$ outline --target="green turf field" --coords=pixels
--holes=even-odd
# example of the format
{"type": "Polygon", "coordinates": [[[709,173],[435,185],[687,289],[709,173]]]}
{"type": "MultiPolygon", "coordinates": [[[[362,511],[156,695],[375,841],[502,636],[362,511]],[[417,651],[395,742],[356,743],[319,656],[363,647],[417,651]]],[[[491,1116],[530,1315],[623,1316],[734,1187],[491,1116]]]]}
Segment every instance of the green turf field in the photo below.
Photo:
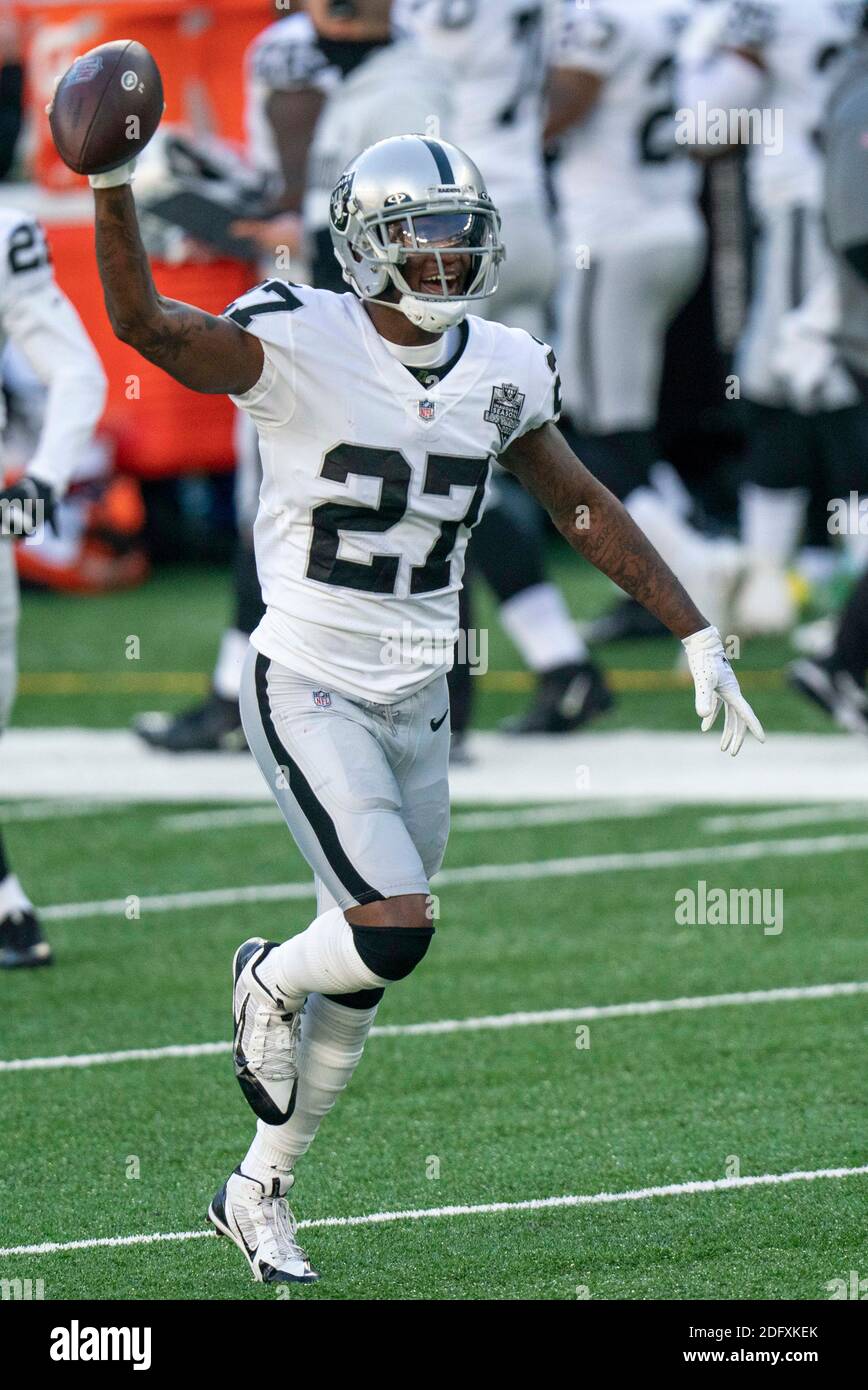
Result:
{"type": "MultiPolygon", "coordinates": [[[[224,570],[163,569],[144,587],[133,592],[89,598],[32,593],[25,596],[20,652],[22,680],[14,718],[18,726],[72,724],[100,727],[122,727],[137,712],[148,709],[183,709],[205,690],[220,634],[230,612],[229,580],[224,570]],[[138,638],[138,657],[128,659],[129,637],[138,638]]],[[[605,730],[626,727],[686,729],[694,726],[691,699],[675,698],[668,685],[679,649],[674,639],[626,643],[599,649],[598,655],[622,688],[636,671],[661,672],[660,688],[620,690],[617,707],[595,726],[605,730]]],[[[772,728],[826,732],[831,728],[823,715],[786,689],[781,672],[794,653],[783,639],[745,640],[735,669],[758,704],[765,697],[763,714],[772,728]]],[[[502,673],[520,670],[519,657],[499,626],[495,607],[483,586],[479,585],[475,624],[487,634],[490,674],[477,679],[476,726],[487,727],[518,708],[530,689],[504,689],[502,673]]],[[[551,551],[553,571],[578,619],[591,618],[606,609],[616,591],[609,582],[559,545],[551,551]]]]}
{"type": "MultiPolygon", "coordinates": [[[[724,832],[706,823],[722,808],[710,805],[552,824],[470,829],[458,811],[445,867],[504,866],[487,883],[446,882],[439,890],[441,927],[422,969],[387,993],[378,1026],[481,1019],[471,1029],[373,1036],[354,1081],[300,1166],[293,1202],[322,1282],[288,1296],[312,1299],[825,1299],[829,1281],[868,1271],[864,1174],[568,1206],[448,1215],[443,1208],[634,1192],[651,1187],[857,1167],[866,1163],[864,1052],[868,993],[806,998],[810,987],[864,982],[865,815],[830,808],[827,822],[785,828],[751,823],[757,807],[726,807],[749,820],[724,832]],[[781,890],[784,930],[766,935],[761,925],[689,926],[675,922],[675,893],[701,879],[714,886],[781,890]],[[510,1014],[637,1004],[660,1000],[658,1011],[521,1023],[510,1014]],[[548,860],[621,853],[622,868],[551,875],[548,860]],[[700,862],[638,869],[629,858],[642,850],[708,850],[700,862]],[[325,1220],[425,1209],[440,1215],[331,1227],[325,1220]],[[749,861],[725,856],[728,845],[769,843],[749,861]],[[687,996],[708,1006],[673,1010],[665,1002],[687,996]],[[746,1000],[743,995],[784,989],[795,997],[746,1000]],[[807,842],[797,857],[779,850],[792,837],[807,842]],[[516,864],[537,865],[538,876],[515,878],[516,864]]],[[[73,917],[74,904],[308,881],[305,866],[279,822],[181,830],[176,819],[195,805],[104,808],[56,817],[11,804],[4,830],[17,871],[38,898],[58,960],[51,970],[0,977],[1,1060],[87,1056],[87,1066],[0,1068],[0,1279],[43,1279],[45,1298],[275,1299],[288,1293],[253,1285],[235,1248],[204,1233],[207,1201],[247,1148],[252,1123],[224,1050],[102,1061],[101,1053],[224,1044],[229,1036],[229,964],[236,945],[249,934],[284,937],[310,921],[310,900],[146,905],[129,920],[119,908],[73,917]],[[9,1248],[174,1233],[181,1239],[18,1255],[9,1248]]],[[[26,596],[18,725],[119,727],[139,709],[184,706],[208,671],[228,600],[222,574],[167,572],[137,593],[89,601],[26,596]],[[125,659],[127,637],[140,638],[140,660],[125,659]]],[[[604,653],[620,672],[650,671],[649,690],[627,690],[603,727],[694,728],[691,695],[665,686],[676,646],[662,641],[604,653]]],[[[766,673],[753,697],[768,729],[826,731],[826,725],[782,687],[783,644],[756,642],[743,650],[739,673],[766,673]]],[[[491,681],[480,683],[479,724],[491,724],[523,698],[497,677],[518,664],[485,604],[478,621],[491,624],[491,681]]],[[[566,560],[560,565],[577,614],[604,608],[609,589],[566,560]]]]}
{"type": "MultiPolygon", "coordinates": [[[[373,1037],[354,1081],[299,1169],[295,1206],[303,1220],[628,1190],[697,1180],[854,1166],[865,1162],[863,1047],[868,1007],[863,996],[734,1005],[592,1021],[582,1049],[572,1020],[439,1035],[373,1037]]],[[[440,933],[423,969],[388,993],[378,1022],[388,1025],[865,980],[864,926],[858,905],[865,884],[862,854],[845,852],[802,861],[772,855],[745,865],[715,862],[715,845],[781,836],[765,830],[710,834],[702,807],[636,818],[490,832],[455,830],[446,865],[546,860],[560,856],[708,844],[708,866],[444,887],[440,933]],[[767,936],[760,926],[678,926],[673,895],[702,876],[717,887],[756,885],[784,890],[784,930],[767,936]]],[[[467,1215],[308,1231],[307,1246],[325,1278],[292,1298],[576,1298],[584,1288],[592,1298],[825,1298],[824,1283],[867,1267],[864,1175],[576,1208],[467,1215]]],[[[252,1126],[226,1053],[1,1073],[3,1246],[199,1230],[209,1197],[244,1151],[252,1126]]],[[[249,933],[282,936],[307,924],[309,907],[302,901],[155,912],[49,923],[58,958],[54,969],[0,980],[5,1059],[220,1042],[229,1036],[228,969],[233,948],[249,933]]],[[[148,807],[62,821],[13,824],[7,833],[24,871],[38,864],[44,904],[305,879],[305,868],[279,824],[180,833],[165,823],[179,808],[148,807]]],[[[46,1298],[275,1298],[275,1291],[253,1285],[233,1246],[209,1238],[1,1258],[0,1276],[43,1279],[46,1298]]],[[[833,826],[844,834],[865,828],[859,818],[833,826]]]]}

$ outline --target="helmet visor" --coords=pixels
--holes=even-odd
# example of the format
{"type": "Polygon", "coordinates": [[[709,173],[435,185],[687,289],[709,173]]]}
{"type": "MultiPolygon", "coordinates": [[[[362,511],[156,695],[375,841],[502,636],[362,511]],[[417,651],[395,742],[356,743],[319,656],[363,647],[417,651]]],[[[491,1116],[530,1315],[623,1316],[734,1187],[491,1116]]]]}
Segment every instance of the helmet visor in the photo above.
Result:
{"type": "Polygon", "coordinates": [[[385,227],[388,240],[408,250],[427,250],[434,247],[449,248],[477,248],[485,245],[488,220],[484,214],[468,211],[434,213],[400,217],[387,221],[385,227]]]}

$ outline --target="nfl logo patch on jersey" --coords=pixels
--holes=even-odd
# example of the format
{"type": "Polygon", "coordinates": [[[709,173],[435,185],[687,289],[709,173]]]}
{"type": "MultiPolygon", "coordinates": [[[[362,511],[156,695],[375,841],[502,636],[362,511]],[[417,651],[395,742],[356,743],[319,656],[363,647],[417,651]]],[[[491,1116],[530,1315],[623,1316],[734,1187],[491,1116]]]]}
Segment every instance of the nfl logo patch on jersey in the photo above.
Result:
{"type": "Polygon", "coordinates": [[[493,387],[490,405],[484,416],[485,421],[496,424],[500,434],[501,442],[504,446],[517,427],[525,400],[525,396],[515,384],[504,383],[497,387],[493,387]]]}
{"type": "Polygon", "coordinates": [[[313,692],[313,698],[315,705],[325,708],[331,706],[331,698],[329,692],[322,690],[317,690],[313,692]]]}
{"type": "Polygon", "coordinates": [[[428,399],[418,401],[418,413],[421,420],[429,422],[435,418],[435,401],[428,399]]]}

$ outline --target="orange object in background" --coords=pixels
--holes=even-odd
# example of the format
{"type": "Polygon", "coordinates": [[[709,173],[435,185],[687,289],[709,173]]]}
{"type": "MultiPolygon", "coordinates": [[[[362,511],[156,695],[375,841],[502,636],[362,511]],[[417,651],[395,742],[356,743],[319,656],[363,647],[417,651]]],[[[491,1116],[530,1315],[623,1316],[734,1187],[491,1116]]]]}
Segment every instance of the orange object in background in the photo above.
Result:
{"type": "Polygon", "coordinates": [[[165,120],[188,124],[195,133],[212,133],[234,141],[242,141],[244,100],[242,69],[244,52],[256,34],[277,16],[268,0],[213,0],[198,5],[187,0],[97,0],[89,4],[46,3],[36,0],[14,7],[25,25],[28,101],[34,120],[35,152],[33,174],[41,187],[61,191],[83,188],[83,180],[64,165],[53,146],[44,109],[52,93],[55,76],[62,74],[79,54],[102,43],[124,38],[135,38],[151,51],[161,71],[166,102],[165,120]]]}
{"type": "MultiPolygon", "coordinates": [[[[27,103],[33,126],[34,176],[39,185],[35,203],[31,187],[21,202],[44,221],[59,283],[73,301],[103,361],[110,385],[104,425],[116,439],[118,467],[146,479],[196,471],[224,471],[234,467],[234,408],[227,398],[190,392],[115,338],[107,319],[95,259],[88,183],[63,165],[52,143],[45,110],[55,80],[80,53],[115,38],[135,38],[151,50],[160,68],[166,100],[165,120],[184,122],[195,133],[211,133],[240,143],[243,139],[243,56],[251,40],[277,16],[268,0],[209,0],[208,5],[181,0],[103,0],[79,5],[38,1],[14,6],[26,34],[27,103]]],[[[217,313],[259,278],[254,267],[227,260],[171,266],[153,262],[154,277],[160,292],[217,313]]],[[[17,203],[15,185],[3,185],[2,202],[17,203]]]]}

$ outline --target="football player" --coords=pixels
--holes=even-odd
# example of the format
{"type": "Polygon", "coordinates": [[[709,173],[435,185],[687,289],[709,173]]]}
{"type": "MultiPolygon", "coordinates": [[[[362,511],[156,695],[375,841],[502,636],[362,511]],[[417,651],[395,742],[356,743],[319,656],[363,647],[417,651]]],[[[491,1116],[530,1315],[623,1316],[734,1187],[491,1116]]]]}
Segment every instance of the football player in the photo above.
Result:
{"type": "MultiPolygon", "coordinates": [[[[248,149],[254,164],[283,182],[282,210],[269,220],[236,222],[234,231],[252,240],[273,268],[277,247],[288,246],[294,262],[318,288],[343,288],[328,229],[329,198],[338,173],[362,147],[388,135],[436,125],[448,132],[451,106],[451,83],[448,68],[393,32],[390,0],[355,0],[352,15],[334,14],[328,0],[308,0],[305,12],[293,13],[269,26],[252,44],[246,61],[248,149]]],[[[238,706],[242,662],[250,634],[261,617],[262,605],[252,552],[252,529],[258,501],[261,469],[255,432],[249,419],[239,418],[237,432],[236,509],[239,531],[234,564],[235,617],[222,636],[210,694],[204,703],[174,718],[159,713],[140,716],[135,727],[148,743],[174,751],[245,747],[238,706]]]]}
{"type": "MultiPolygon", "coordinates": [[[[828,288],[833,304],[830,330],[864,400],[868,403],[868,202],[865,197],[865,181],[868,170],[868,54],[868,8],[866,4],[862,31],[828,109],[825,131],[826,162],[824,203],[825,219],[833,261],[833,278],[828,288]]],[[[824,656],[804,656],[789,667],[789,680],[795,689],[812,700],[845,729],[868,735],[868,694],[865,687],[868,670],[868,571],[857,583],[841,617],[830,653],[824,656]]],[[[864,500],[856,515],[864,518],[864,500]]],[[[864,534],[857,537],[864,546],[864,534]]]]}
{"type": "Polygon", "coordinates": [[[442,140],[414,135],[385,139],[360,154],[337,180],[330,203],[330,231],[349,291],[341,294],[266,280],[217,317],[157,294],[138,229],[128,167],[91,178],[96,200],[96,253],[110,319],[119,337],[193,390],[228,394],[257,423],[264,470],[254,545],[267,612],[253,635],[242,678],[241,711],[251,749],[318,886],[318,914],[308,927],[283,943],[250,938],[234,957],[234,1056],[237,1078],[260,1123],[249,1151],[212,1200],[209,1219],[239,1247],[258,1281],[307,1281],[317,1277],[297,1238],[285,1195],[294,1181],[294,1167],[353,1073],[384,990],[418,966],[434,936],[429,881],[440,865],[447,837],[449,714],[445,677],[452,655],[465,550],[484,505],[492,462],[496,457],[543,503],[570,544],[658,616],[684,644],[696,684],[696,707],[706,729],[725,705],[723,747],[736,754],[748,729],[764,737],[726,659],[721,640],[621,506],[570,451],[556,427],[560,388],[553,351],[544,342],[468,312],[494,292],[503,252],[499,216],[477,167],[460,149],[442,140]]]}
{"type": "Polygon", "coordinates": [[[796,614],[785,571],[801,537],[811,485],[817,475],[837,493],[864,485],[868,419],[853,382],[840,360],[831,353],[812,405],[804,409],[781,366],[782,326],[830,269],[822,222],[822,118],[843,56],[856,34],[864,11],[863,0],[721,0],[714,8],[706,47],[684,71],[679,98],[685,108],[767,113],[778,122],[777,132],[752,136],[748,153],[749,194],[757,227],[751,309],[735,365],[743,398],[750,404],[747,478],[740,495],[741,531],[750,569],[739,593],[736,619],[743,631],[770,632],[786,630],[796,614]]]}
{"type": "MultiPolygon", "coordinates": [[[[14,699],[17,671],[16,648],[19,601],[13,541],[16,536],[38,533],[38,529],[51,521],[54,506],[62,496],[101,415],[105,399],[106,384],[103,369],[77,313],[54,279],[49,249],[41,225],[23,210],[0,209],[0,352],[8,341],[15,345],[48,389],[39,443],[23,477],[0,489],[0,730],[6,726],[14,699]]],[[[0,837],[0,968],[34,967],[51,963],[51,949],[43,938],[33,905],[10,866],[0,837]]]]}
{"type": "Polygon", "coordinates": [[[699,169],[678,148],[675,138],[674,79],[678,38],[690,15],[687,0],[602,0],[586,8],[565,2],[553,62],[546,136],[559,139],[555,178],[561,227],[562,261],[558,301],[558,347],[564,383],[564,408],[587,455],[621,499],[646,482],[657,455],[655,432],[666,329],[698,283],[705,260],[705,232],[698,206],[699,169]]]}

